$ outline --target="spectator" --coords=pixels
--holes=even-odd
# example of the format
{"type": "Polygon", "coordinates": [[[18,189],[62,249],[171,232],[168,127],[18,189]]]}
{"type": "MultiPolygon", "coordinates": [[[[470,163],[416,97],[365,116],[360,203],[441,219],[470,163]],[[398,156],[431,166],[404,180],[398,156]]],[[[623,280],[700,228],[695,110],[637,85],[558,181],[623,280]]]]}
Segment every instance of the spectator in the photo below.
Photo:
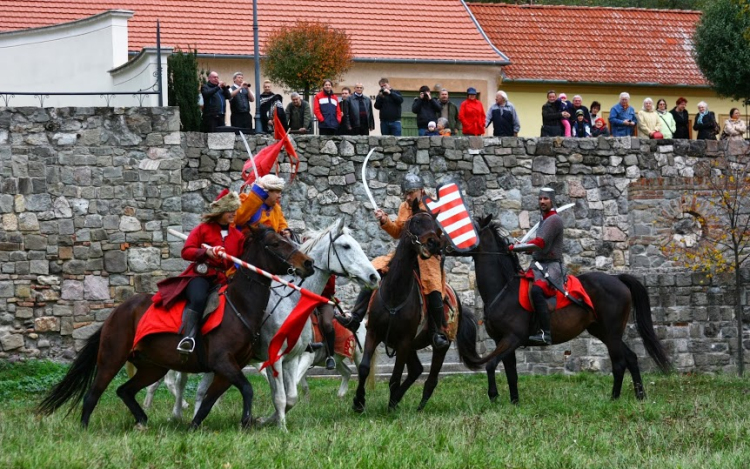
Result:
{"type": "Polygon", "coordinates": [[[438,136],[440,135],[437,129],[437,125],[436,122],[432,121],[428,123],[427,127],[427,131],[424,136],[438,136]]]}
{"type": "Polygon", "coordinates": [[[599,115],[601,114],[601,104],[597,101],[593,101],[590,106],[589,109],[589,113],[592,124],[595,124],[596,119],[597,119],[603,116],[599,115]]]}
{"type": "Polygon", "coordinates": [[[448,123],[445,128],[449,130],[452,135],[457,135],[457,131],[460,130],[460,123],[458,119],[458,109],[456,105],[449,100],[449,92],[445,89],[440,90],[439,103],[441,107],[440,116],[447,119],[448,123]]]}
{"type": "Polygon", "coordinates": [[[384,135],[402,136],[401,117],[403,98],[399,92],[392,89],[387,78],[382,78],[379,80],[380,90],[375,100],[374,108],[380,111],[379,116],[380,120],[381,134],[384,135]]]}
{"type": "MultiPolygon", "coordinates": [[[[280,108],[282,113],[284,113],[283,104],[283,98],[278,94],[273,93],[270,81],[266,80],[263,84],[263,91],[258,98],[258,105],[260,109],[260,118],[261,132],[267,134],[273,131],[273,111],[280,108]]],[[[281,121],[285,123],[285,119],[281,121]]]]}
{"type": "Polygon", "coordinates": [[[571,115],[570,121],[571,125],[577,120],[576,114],[578,110],[584,110],[584,121],[591,126],[593,122],[588,108],[582,104],[582,98],[579,94],[573,97],[571,109],[569,111],[571,115]]]}
{"type": "Polygon", "coordinates": [[[495,103],[488,110],[485,121],[485,128],[492,124],[493,126],[493,136],[517,136],[520,129],[520,122],[514,105],[508,101],[507,94],[501,90],[496,93],[495,103]]]}
{"type": "Polygon", "coordinates": [[[350,118],[350,114],[349,99],[352,93],[350,87],[343,87],[341,93],[340,92],[339,106],[341,114],[341,123],[337,131],[337,135],[351,135],[352,130],[351,125],[350,118]]]}
{"type": "Polygon", "coordinates": [[[478,136],[484,135],[485,131],[485,123],[486,115],[482,103],[477,98],[477,90],[473,87],[467,88],[467,99],[461,105],[459,111],[459,120],[461,123],[463,135],[478,136]]]}
{"type": "Polygon", "coordinates": [[[610,133],[603,118],[597,118],[594,123],[594,125],[591,129],[591,133],[592,137],[597,137],[601,136],[605,137],[609,137],[610,133]]]}
{"type": "Polygon", "coordinates": [[[223,81],[219,81],[219,76],[217,72],[211,71],[208,76],[208,81],[201,88],[201,94],[204,101],[204,105],[201,128],[201,131],[207,133],[215,132],[217,127],[225,125],[225,117],[226,99],[229,99],[231,95],[228,87],[223,81]]]}
{"type": "Polygon", "coordinates": [[[571,136],[573,137],[582,138],[591,137],[591,127],[589,123],[585,120],[585,114],[583,109],[578,109],[576,112],[576,119],[571,126],[571,136]]]}
{"type": "Polygon", "coordinates": [[[709,111],[707,103],[702,101],[697,104],[698,109],[693,126],[693,130],[698,132],[696,139],[701,140],[715,140],[719,131],[719,127],[715,116],[713,112],[709,111]]]}
{"type": "Polygon", "coordinates": [[[557,102],[558,108],[561,112],[566,112],[570,116],[561,121],[561,123],[563,130],[563,134],[566,138],[571,136],[571,126],[570,121],[574,119],[574,113],[572,109],[572,103],[568,101],[565,93],[560,93],[559,98],[557,102]]]}
{"type": "Polygon", "coordinates": [[[333,92],[333,85],[331,80],[326,79],[323,83],[323,88],[319,93],[315,95],[313,108],[315,116],[318,120],[318,126],[320,135],[332,136],[336,134],[340,124],[342,116],[338,103],[338,98],[333,92]]]}
{"type": "Polygon", "coordinates": [[[250,102],[255,102],[255,97],[250,88],[250,84],[244,81],[244,76],[242,72],[236,72],[233,77],[233,84],[230,88],[230,106],[231,112],[230,121],[232,126],[243,129],[252,130],[253,126],[250,108],[250,102]]]}
{"type": "Polygon", "coordinates": [[[634,108],[630,104],[630,95],[626,92],[622,92],[619,97],[619,102],[611,108],[609,119],[611,127],[612,136],[617,137],[625,137],[633,135],[635,126],[637,125],[637,120],[634,108]]]}
{"type": "Polygon", "coordinates": [[[730,111],[730,118],[725,123],[722,134],[722,139],[744,141],[744,135],[746,131],[746,123],[740,119],[740,111],[736,108],[732,108],[730,111]]]}
{"type": "Polygon", "coordinates": [[[309,104],[296,92],[291,92],[291,102],[286,108],[286,115],[288,119],[287,125],[291,134],[308,134],[312,128],[312,113],[309,104]]]}
{"type": "Polygon", "coordinates": [[[437,100],[431,97],[429,87],[423,85],[419,90],[419,96],[415,98],[412,107],[412,112],[416,115],[418,131],[418,136],[424,136],[427,131],[427,124],[431,121],[436,121],[441,108],[437,100]]]}
{"type": "Polygon", "coordinates": [[[657,108],[656,112],[661,122],[661,131],[664,139],[672,139],[676,128],[676,124],[674,119],[671,113],[667,111],[667,102],[663,99],[659,99],[657,102],[657,108]]]}
{"type": "Polygon", "coordinates": [[[689,128],[689,115],[687,110],[685,109],[688,102],[684,97],[679,97],[676,102],[676,105],[670,112],[676,124],[676,129],[673,135],[673,139],[690,139],[689,128]]]}
{"type": "Polygon", "coordinates": [[[437,130],[439,135],[442,136],[451,136],[452,134],[451,129],[448,127],[449,123],[448,119],[444,117],[440,117],[437,122],[437,130]]]}
{"type": "Polygon", "coordinates": [[[541,137],[555,137],[563,135],[563,130],[561,120],[570,118],[570,114],[559,109],[559,104],[557,101],[557,96],[555,90],[550,90],[547,94],[547,101],[542,108],[542,120],[541,137]]]}
{"type": "Polygon", "coordinates": [[[348,98],[349,118],[346,124],[347,129],[351,128],[351,135],[357,135],[364,136],[369,135],[370,131],[374,130],[374,124],[373,107],[371,99],[363,94],[364,88],[363,83],[356,83],[354,89],[354,94],[348,98]]]}
{"type": "Polygon", "coordinates": [[[648,96],[643,102],[643,108],[638,113],[637,120],[640,137],[646,139],[662,139],[663,135],[661,131],[661,121],[653,106],[653,100],[648,96]]]}

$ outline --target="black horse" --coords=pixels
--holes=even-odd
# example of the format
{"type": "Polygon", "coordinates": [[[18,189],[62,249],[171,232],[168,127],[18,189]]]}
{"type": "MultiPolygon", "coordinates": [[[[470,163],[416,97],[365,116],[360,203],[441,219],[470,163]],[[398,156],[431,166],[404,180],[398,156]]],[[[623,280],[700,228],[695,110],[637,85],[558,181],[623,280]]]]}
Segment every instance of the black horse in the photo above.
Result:
{"type": "MultiPolygon", "coordinates": [[[[371,362],[377,346],[382,342],[386,347],[386,352],[393,349],[396,359],[390,381],[389,409],[394,410],[411,385],[416,381],[424,370],[416,351],[431,345],[430,334],[425,330],[418,332],[422,316],[422,304],[420,288],[414,276],[417,265],[417,256],[427,258],[440,252],[442,246],[440,229],[431,214],[419,211],[419,204],[416,200],[412,208],[414,215],[407,221],[395,253],[379,289],[374,292],[370,307],[363,357],[358,368],[359,382],[353,402],[353,410],[363,413],[365,406],[365,384],[371,369],[371,362]],[[401,379],[405,365],[408,370],[407,377],[402,383],[401,379]]],[[[480,361],[475,349],[476,323],[472,314],[461,310],[459,302],[458,329],[456,339],[460,358],[466,363],[480,361]]],[[[439,350],[433,348],[430,372],[424,386],[422,398],[418,410],[423,409],[434,391],[447,349],[439,350]]]]}
{"type": "MultiPolygon", "coordinates": [[[[615,276],[597,272],[589,272],[578,277],[593,303],[595,311],[572,304],[551,314],[552,337],[555,343],[564,343],[578,336],[585,330],[603,342],[607,348],[612,364],[614,383],[611,396],[614,400],[620,396],[625,369],[629,370],[633,380],[635,394],[638,399],[645,399],[645,393],[636,355],[622,340],[631,309],[635,307],[636,327],[647,351],[662,371],[670,372],[671,365],[664,349],[655,334],[652,323],[650,303],[647,290],[635,277],[625,274],[615,276]]],[[[485,362],[488,379],[488,395],[494,402],[498,395],[495,377],[495,370],[499,362],[503,362],[510,392],[511,403],[519,403],[515,349],[525,345],[533,326],[533,315],[521,307],[518,300],[521,277],[521,267],[516,253],[509,251],[509,242],[498,231],[490,215],[478,221],[480,245],[469,253],[475,263],[477,285],[484,304],[484,323],[488,334],[497,344],[495,350],[482,359],[468,363],[469,368],[477,369],[485,362]]]]}

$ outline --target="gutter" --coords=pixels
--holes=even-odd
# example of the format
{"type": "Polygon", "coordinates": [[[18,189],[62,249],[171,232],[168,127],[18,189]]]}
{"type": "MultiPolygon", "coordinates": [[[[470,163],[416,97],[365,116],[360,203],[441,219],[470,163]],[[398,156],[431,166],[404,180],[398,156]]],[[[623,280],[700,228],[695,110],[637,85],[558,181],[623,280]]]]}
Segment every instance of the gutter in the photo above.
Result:
{"type": "Polygon", "coordinates": [[[696,85],[674,84],[650,82],[627,83],[613,82],[593,82],[579,81],[557,80],[535,79],[503,79],[503,83],[518,84],[555,84],[570,85],[603,86],[641,87],[669,87],[691,89],[709,89],[710,85],[696,85]]]}

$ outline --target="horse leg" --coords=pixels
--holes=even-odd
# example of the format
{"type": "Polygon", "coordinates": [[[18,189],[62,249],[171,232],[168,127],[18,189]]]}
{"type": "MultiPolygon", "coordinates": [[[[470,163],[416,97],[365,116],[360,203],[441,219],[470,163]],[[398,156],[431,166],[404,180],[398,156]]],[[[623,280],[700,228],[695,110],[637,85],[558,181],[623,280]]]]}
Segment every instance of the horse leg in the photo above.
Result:
{"type": "MultiPolygon", "coordinates": [[[[204,373],[203,377],[197,388],[196,393],[194,408],[194,418],[197,416],[199,408],[201,407],[206,396],[207,392],[211,385],[215,377],[215,374],[211,372],[207,373],[204,373]]],[[[216,404],[214,403],[212,406],[216,404]]]]}
{"type": "MultiPolygon", "coordinates": [[[[439,373],[442,367],[448,349],[437,350],[433,347],[433,352],[429,375],[424,385],[422,399],[418,407],[418,411],[422,411],[433,393],[437,385],[439,373]]],[[[415,351],[415,357],[417,356],[415,351]]],[[[417,362],[419,362],[417,357],[417,362]]]]}
{"type": "Polygon", "coordinates": [[[591,334],[603,342],[607,348],[612,365],[612,369],[614,380],[611,397],[614,400],[620,397],[624,375],[627,366],[626,355],[624,351],[624,343],[621,338],[622,332],[620,330],[620,337],[610,337],[615,334],[608,334],[600,324],[596,324],[591,326],[587,329],[591,334]]]}
{"type": "Polygon", "coordinates": [[[517,371],[515,349],[513,352],[508,354],[503,360],[504,368],[509,389],[510,395],[510,402],[517,405],[519,403],[518,380],[518,375],[517,371]]]}
{"type": "Polygon", "coordinates": [[[374,333],[368,333],[366,337],[363,356],[358,368],[358,384],[353,401],[352,409],[356,412],[362,413],[365,409],[365,383],[370,372],[371,364],[371,360],[377,346],[380,342],[375,336],[374,333]]]}
{"type": "Polygon", "coordinates": [[[151,407],[153,399],[158,388],[162,384],[163,380],[159,380],[147,387],[147,391],[146,396],[144,399],[143,406],[144,409],[148,409],[151,407]]]}
{"type": "Polygon", "coordinates": [[[284,379],[284,371],[286,364],[284,363],[285,357],[282,357],[277,361],[268,369],[267,374],[273,397],[275,412],[267,418],[263,418],[259,420],[259,425],[264,426],[274,422],[278,422],[279,427],[286,432],[285,420],[286,404],[287,400],[284,379]]]}
{"type": "Polygon", "coordinates": [[[416,352],[411,349],[410,344],[406,344],[404,340],[396,350],[396,358],[389,384],[390,392],[389,405],[388,407],[389,411],[395,410],[403,395],[411,384],[408,379],[411,373],[408,374],[403,387],[401,382],[403,371],[407,361],[411,358],[411,354],[416,352]]]}
{"type": "Polygon", "coordinates": [[[218,399],[231,385],[230,381],[223,375],[216,373],[205,373],[201,386],[207,381],[206,378],[210,377],[207,387],[203,391],[200,406],[196,405],[196,409],[194,417],[190,425],[191,430],[196,430],[207,416],[218,399]]]}
{"type": "Polygon", "coordinates": [[[309,401],[309,385],[306,378],[308,376],[304,373],[300,379],[299,384],[302,390],[302,394],[305,400],[305,401],[309,401]]]}
{"type": "Polygon", "coordinates": [[[172,412],[172,418],[177,421],[182,420],[182,410],[188,407],[188,403],[183,398],[185,389],[188,379],[188,373],[184,372],[177,372],[170,370],[165,377],[165,381],[169,390],[173,393],[175,400],[172,412]]]}
{"type": "Polygon", "coordinates": [[[339,373],[342,377],[342,380],[339,389],[337,393],[337,397],[341,398],[345,397],[348,390],[348,384],[350,380],[352,372],[344,360],[345,358],[340,355],[336,355],[336,368],[339,373]]]}
{"type": "Polygon", "coordinates": [[[147,424],[148,417],[135,398],[136,394],[142,389],[161,379],[169,369],[153,365],[141,365],[133,377],[117,389],[116,393],[130,410],[136,420],[136,424],[144,426],[147,424]]]}
{"type": "Polygon", "coordinates": [[[243,408],[241,422],[242,428],[247,428],[252,425],[252,409],[253,389],[251,384],[243,373],[242,368],[236,361],[233,355],[227,355],[225,356],[219,356],[209,362],[212,366],[215,374],[214,381],[206,394],[206,399],[202,405],[200,410],[194,421],[202,415],[204,419],[213,405],[223,392],[213,395],[211,391],[216,383],[216,378],[221,375],[232,385],[238,388],[243,398],[243,408]],[[202,414],[204,407],[207,407],[204,414],[202,414]]]}
{"type": "Polygon", "coordinates": [[[623,343],[627,368],[630,372],[633,382],[635,394],[638,400],[645,400],[646,395],[641,376],[637,356],[627,345],[623,343]]]}
{"type": "Polygon", "coordinates": [[[496,369],[500,361],[500,357],[495,357],[486,364],[485,369],[487,374],[488,382],[488,396],[491,402],[497,402],[499,394],[497,387],[496,378],[496,369]]]}

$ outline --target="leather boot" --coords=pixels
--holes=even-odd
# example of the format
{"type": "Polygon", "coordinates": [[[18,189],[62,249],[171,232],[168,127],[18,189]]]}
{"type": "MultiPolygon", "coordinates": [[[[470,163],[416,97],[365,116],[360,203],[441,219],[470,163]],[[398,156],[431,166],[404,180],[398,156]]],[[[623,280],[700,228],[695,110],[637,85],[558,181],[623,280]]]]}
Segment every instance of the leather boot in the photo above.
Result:
{"type": "Polygon", "coordinates": [[[432,337],[432,345],[437,350],[445,350],[450,346],[450,342],[443,333],[442,330],[444,319],[444,309],[442,296],[441,292],[434,291],[427,295],[428,305],[428,317],[429,331],[432,337]]]}
{"type": "Polygon", "coordinates": [[[337,320],[345,327],[356,334],[359,327],[367,312],[370,300],[373,290],[363,287],[360,292],[350,313],[349,317],[344,317],[336,316],[337,320]]]}
{"type": "Polygon", "coordinates": [[[546,300],[544,296],[543,291],[540,287],[535,285],[531,290],[531,298],[534,309],[540,324],[540,331],[536,334],[529,337],[528,341],[529,345],[551,345],[552,343],[550,320],[550,315],[546,300]]]}
{"type": "Polygon", "coordinates": [[[195,347],[195,336],[198,329],[198,325],[201,315],[201,313],[188,308],[183,311],[182,324],[179,333],[184,335],[183,339],[178,343],[177,349],[180,353],[189,354],[193,352],[195,347]]]}
{"type": "Polygon", "coordinates": [[[327,355],[326,360],[326,369],[331,370],[335,369],[336,364],[334,358],[335,350],[334,352],[335,340],[335,331],[331,330],[330,332],[324,332],[325,338],[325,342],[327,355]]]}

